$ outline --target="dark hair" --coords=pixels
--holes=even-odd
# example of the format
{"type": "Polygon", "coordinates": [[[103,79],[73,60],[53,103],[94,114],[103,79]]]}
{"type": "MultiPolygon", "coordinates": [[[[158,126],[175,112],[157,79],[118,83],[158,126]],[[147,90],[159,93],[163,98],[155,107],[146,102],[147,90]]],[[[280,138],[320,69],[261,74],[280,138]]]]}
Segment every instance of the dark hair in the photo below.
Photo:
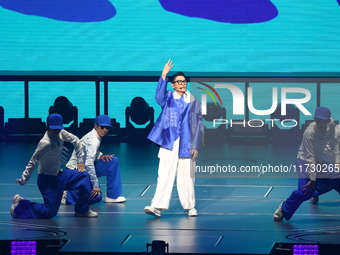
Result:
{"type": "Polygon", "coordinates": [[[187,79],[187,78],[183,72],[178,72],[174,74],[171,78],[171,82],[174,82],[176,77],[178,76],[182,76],[185,77],[186,81],[187,79]]]}

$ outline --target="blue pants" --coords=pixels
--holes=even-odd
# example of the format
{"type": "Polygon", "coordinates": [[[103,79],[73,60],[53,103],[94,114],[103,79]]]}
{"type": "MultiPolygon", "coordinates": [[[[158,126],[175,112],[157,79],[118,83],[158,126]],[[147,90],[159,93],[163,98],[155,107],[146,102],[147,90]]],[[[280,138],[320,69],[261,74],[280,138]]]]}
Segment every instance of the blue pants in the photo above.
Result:
{"type": "Polygon", "coordinates": [[[332,190],[334,188],[326,183],[320,182],[319,183],[317,186],[317,189],[315,191],[313,195],[313,197],[316,197],[326,193],[332,190]]]}
{"type": "Polygon", "coordinates": [[[73,190],[78,192],[79,196],[78,202],[75,205],[75,212],[85,214],[89,210],[91,186],[90,177],[87,172],[79,172],[76,170],[65,169],[64,171],[60,171],[58,176],[52,176],[41,174],[38,175],[37,182],[38,187],[43,197],[44,204],[39,204],[25,199],[20,201],[14,212],[18,218],[35,219],[49,219],[55,216],[58,211],[64,190],[73,190]]]}
{"type": "MultiPolygon", "coordinates": [[[[309,194],[305,194],[302,190],[304,185],[308,183],[310,179],[306,178],[299,177],[298,182],[298,189],[292,192],[292,193],[286,200],[282,205],[282,209],[284,218],[288,220],[292,217],[295,212],[304,201],[309,200],[313,196],[320,195],[329,191],[333,189],[340,193],[340,178],[321,178],[316,180],[316,192],[312,192],[309,194]]],[[[305,167],[306,162],[297,158],[296,164],[298,169],[302,168],[302,173],[307,173],[305,167]]]]}
{"type": "MultiPolygon", "coordinates": [[[[106,182],[107,188],[106,193],[107,197],[115,199],[119,197],[122,193],[122,186],[121,181],[120,168],[119,159],[115,156],[112,161],[106,162],[99,160],[95,162],[95,167],[97,178],[104,176],[106,176],[106,182]]],[[[72,191],[67,193],[67,197],[66,202],[68,204],[75,204],[78,199],[79,195],[78,196],[78,191],[72,191]]],[[[91,197],[90,204],[99,203],[103,197],[101,193],[99,197],[91,197]]]]}

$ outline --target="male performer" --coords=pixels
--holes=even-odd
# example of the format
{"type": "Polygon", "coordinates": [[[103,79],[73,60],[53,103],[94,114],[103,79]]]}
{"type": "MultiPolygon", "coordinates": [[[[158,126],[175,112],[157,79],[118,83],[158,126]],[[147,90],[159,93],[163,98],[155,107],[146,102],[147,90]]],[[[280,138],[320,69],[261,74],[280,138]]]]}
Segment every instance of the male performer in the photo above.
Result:
{"type": "MultiPolygon", "coordinates": [[[[112,203],[126,202],[126,198],[122,196],[122,188],[120,172],[120,166],[118,158],[113,155],[103,155],[99,150],[101,140],[108,132],[111,127],[111,118],[106,115],[98,115],[95,120],[94,127],[91,131],[81,138],[81,142],[83,146],[84,153],[83,160],[85,163],[85,169],[90,174],[92,186],[91,199],[91,204],[100,202],[103,198],[101,189],[98,180],[99,177],[106,176],[107,185],[106,196],[103,202],[112,203]]],[[[66,196],[66,204],[75,204],[78,198],[78,191],[69,191],[66,196]]],[[[77,160],[76,151],[74,151],[69,161],[66,165],[67,168],[72,169],[76,168],[77,164],[77,160]]]]}
{"type": "MultiPolygon", "coordinates": [[[[327,183],[319,183],[318,186],[313,195],[310,199],[311,204],[316,205],[318,204],[319,200],[319,196],[324,194],[334,189],[332,185],[327,185],[327,183]]],[[[340,126],[336,124],[335,129],[335,135],[338,142],[339,147],[336,147],[340,149],[340,126]]],[[[335,169],[335,171],[340,172],[340,170],[335,169]]],[[[340,165],[335,166],[338,167],[340,167],[340,165]]],[[[340,151],[339,152],[340,154],[340,151]]]]}
{"type": "Polygon", "coordinates": [[[329,187],[330,187],[340,193],[339,165],[340,161],[339,154],[339,142],[337,138],[339,138],[339,129],[335,127],[335,123],[331,118],[331,113],[329,109],[325,107],[317,107],[315,111],[314,118],[315,121],[310,124],[304,132],[302,142],[299,149],[296,161],[296,168],[299,174],[298,185],[298,189],[293,192],[278,208],[275,212],[273,217],[275,221],[282,221],[283,218],[289,220],[301,204],[303,202],[311,198],[316,190],[321,194],[329,191],[329,187]]]}
{"type": "Polygon", "coordinates": [[[188,216],[197,216],[197,212],[195,208],[194,174],[195,164],[195,160],[198,155],[198,150],[202,141],[203,127],[200,104],[187,90],[187,79],[183,73],[179,72],[172,76],[171,83],[174,92],[170,91],[166,89],[168,80],[166,76],[173,66],[172,62],[170,59],[163,69],[156,91],[156,101],[162,107],[162,111],[148,137],[152,141],[161,146],[158,156],[160,160],[159,164],[157,184],[156,190],[151,205],[144,208],[144,212],[157,217],[161,217],[161,210],[166,210],[169,206],[173,185],[177,175],[177,188],[180,201],[182,206],[187,212],[188,216]]]}
{"type": "Polygon", "coordinates": [[[22,177],[16,180],[20,185],[25,185],[29,179],[37,163],[38,163],[38,174],[37,185],[43,197],[44,203],[40,204],[24,199],[18,194],[13,197],[13,201],[11,209],[11,215],[15,218],[29,218],[48,219],[54,217],[58,211],[64,190],[77,190],[79,193],[79,198],[75,206],[75,217],[98,217],[97,213],[89,209],[91,186],[89,174],[85,172],[82,156],[82,146],[79,139],[74,135],[64,130],[62,115],[56,114],[50,114],[47,119],[47,124],[48,130],[40,141],[34,153],[22,174],[22,177]],[[60,169],[61,156],[63,147],[65,141],[73,144],[76,150],[78,171],[67,169],[64,170],[60,169]]]}

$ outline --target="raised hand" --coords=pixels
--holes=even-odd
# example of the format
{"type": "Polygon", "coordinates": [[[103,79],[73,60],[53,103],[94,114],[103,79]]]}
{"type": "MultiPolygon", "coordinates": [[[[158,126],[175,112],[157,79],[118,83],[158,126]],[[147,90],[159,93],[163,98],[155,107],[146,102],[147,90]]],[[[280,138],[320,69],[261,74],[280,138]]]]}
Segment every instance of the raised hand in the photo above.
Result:
{"type": "Polygon", "coordinates": [[[164,79],[162,80],[165,80],[167,75],[173,66],[172,60],[170,58],[167,63],[165,65],[163,69],[161,77],[164,79]]]}

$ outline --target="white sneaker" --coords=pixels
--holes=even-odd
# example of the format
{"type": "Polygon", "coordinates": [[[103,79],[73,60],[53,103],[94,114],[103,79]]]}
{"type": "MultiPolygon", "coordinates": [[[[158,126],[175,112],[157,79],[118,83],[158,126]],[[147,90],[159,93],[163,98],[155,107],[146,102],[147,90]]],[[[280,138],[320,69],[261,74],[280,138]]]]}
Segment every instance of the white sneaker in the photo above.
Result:
{"type": "Polygon", "coordinates": [[[67,192],[65,189],[63,192],[62,201],[61,199],[61,204],[66,205],[67,192]]]}
{"type": "Polygon", "coordinates": [[[121,203],[126,201],[126,198],[123,196],[119,196],[119,197],[115,199],[107,197],[105,197],[104,202],[109,203],[121,203]]]}
{"type": "Polygon", "coordinates": [[[90,209],[84,214],[80,214],[82,213],[75,212],[74,216],[77,217],[83,217],[94,218],[98,217],[98,213],[93,211],[90,209]]]}
{"type": "Polygon", "coordinates": [[[319,196],[315,196],[311,198],[310,199],[310,203],[314,205],[317,205],[319,201],[319,196]]]}
{"type": "Polygon", "coordinates": [[[196,209],[194,208],[187,210],[187,215],[190,217],[197,217],[198,215],[198,213],[196,209]]]}
{"type": "Polygon", "coordinates": [[[13,196],[12,204],[11,206],[10,213],[13,218],[16,218],[16,216],[14,212],[15,208],[18,206],[20,201],[24,199],[23,197],[22,197],[18,194],[17,194],[13,196]]]}
{"type": "Polygon", "coordinates": [[[161,210],[150,206],[146,206],[144,209],[144,211],[147,215],[148,214],[152,215],[156,217],[160,217],[161,215],[161,210]]]}
{"type": "Polygon", "coordinates": [[[282,206],[283,202],[282,202],[279,207],[278,207],[274,213],[273,217],[274,221],[282,221],[283,219],[283,215],[282,206]]]}

